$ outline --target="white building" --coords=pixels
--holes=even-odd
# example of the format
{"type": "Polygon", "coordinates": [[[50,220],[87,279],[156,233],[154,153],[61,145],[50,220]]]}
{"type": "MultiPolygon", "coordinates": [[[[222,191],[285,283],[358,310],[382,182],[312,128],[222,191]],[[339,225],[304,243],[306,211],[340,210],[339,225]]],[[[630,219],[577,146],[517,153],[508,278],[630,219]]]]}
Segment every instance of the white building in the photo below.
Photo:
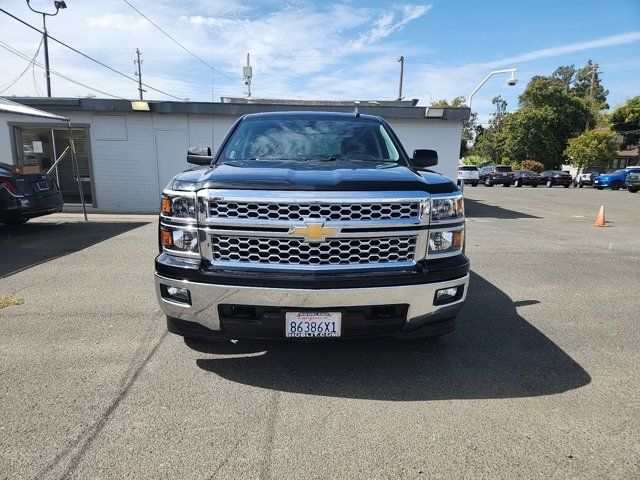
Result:
{"type": "MultiPolygon", "coordinates": [[[[218,148],[230,127],[239,116],[250,113],[290,110],[317,110],[350,112],[354,110],[353,102],[326,102],[223,99],[221,103],[189,102],[148,102],[149,111],[133,111],[132,102],[124,100],[78,98],[10,98],[16,102],[71,118],[86,203],[103,212],[157,212],[160,192],[172,177],[187,167],[186,151],[189,146],[212,146],[218,148]]],[[[409,155],[417,148],[428,148],[438,151],[439,163],[435,170],[455,179],[458,164],[462,122],[469,118],[469,108],[440,108],[415,106],[416,101],[400,102],[363,102],[358,105],[360,113],[382,116],[392,125],[409,155]]],[[[34,165],[47,170],[68,144],[68,132],[64,126],[46,120],[0,113],[0,163],[34,165]]],[[[70,160],[66,157],[54,171],[67,205],[79,202],[79,195],[70,160]]]]}

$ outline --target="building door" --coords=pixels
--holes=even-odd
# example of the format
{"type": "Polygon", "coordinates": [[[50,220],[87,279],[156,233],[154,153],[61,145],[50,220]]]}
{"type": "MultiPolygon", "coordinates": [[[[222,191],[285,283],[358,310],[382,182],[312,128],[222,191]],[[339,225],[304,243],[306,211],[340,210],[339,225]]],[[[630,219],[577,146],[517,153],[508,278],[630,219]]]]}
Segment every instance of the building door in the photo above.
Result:
{"type": "Polygon", "coordinates": [[[159,188],[162,190],[173,177],[188,167],[186,160],[186,155],[188,147],[187,143],[187,133],[184,131],[170,130],[155,130],[155,139],[158,167],[158,174],[159,188]]]}
{"type": "MultiPolygon", "coordinates": [[[[42,126],[20,126],[15,128],[14,140],[16,144],[14,151],[16,153],[15,164],[37,167],[41,171],[48,171],[54,164],[56,159],[65,149],[69,144],[69,134],[67,129],[54,128],[42,126]]],[[[87,132],[85,128],[72,128],[72,134],[74,141],[85,203],[94,205],[93,188],[91,174],[91,167],[87,132]]],[[[68,204],[80,204],[80,198],[77,181],[77,176],[73,167],[72,158],[69,152],[64,158],[51,172],[63,195],[64,202],[68,204]]]]}

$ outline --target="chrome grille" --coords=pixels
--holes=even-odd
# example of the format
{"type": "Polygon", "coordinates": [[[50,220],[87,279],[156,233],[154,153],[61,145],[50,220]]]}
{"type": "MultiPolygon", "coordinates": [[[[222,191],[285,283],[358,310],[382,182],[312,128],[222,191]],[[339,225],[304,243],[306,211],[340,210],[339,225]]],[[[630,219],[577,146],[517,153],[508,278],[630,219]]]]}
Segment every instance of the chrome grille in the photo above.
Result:
{"type": "Polygon", "coordinates": [[[245,264],[264,264],[290,266],[317,266],[370,265],[409,262],[413,262],[416,243],[416,236],[383,237],[375,238],[339,238],[329,239],[323,242],[312,242],[308,243],[296,238],[279,238],[244,236],[212,236],[212,257],[214,262],[229,262],[245,264]]]}
{"type": "Polygon", "coordinates": [[[215,218],[242,219],[292,221],[314,218],[320,218],[332,221],[363,221],[382,220],[415,219],[419,218],[420,212],[420,202],[389,202],[342,204],[334,203],[294,203],[248,202],[241,202],[214,200],[209,203],[209,216],[215,218]]]}

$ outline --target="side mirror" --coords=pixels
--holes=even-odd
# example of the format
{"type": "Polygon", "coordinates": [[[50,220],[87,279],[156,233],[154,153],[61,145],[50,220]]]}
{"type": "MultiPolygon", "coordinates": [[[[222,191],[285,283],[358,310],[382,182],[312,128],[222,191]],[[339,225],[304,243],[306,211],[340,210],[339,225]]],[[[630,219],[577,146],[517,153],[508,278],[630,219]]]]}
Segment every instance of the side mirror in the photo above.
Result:
{"type": "Polygon", "coordinates": [[[419,168],[426,168],[431,167],[437,165],[438,161],[438,156],[436,150],[422,149],[416,149],[413,153],[412,163],[414,167],[419,168]]]}
{"type": "Polygon", "coordinates": [[[199,165],[208,165],[212,163],[213,158],[211,154],[211,147],[192,147],[188,149],[187,156],[187,162],[192,164],[199,165]]]}

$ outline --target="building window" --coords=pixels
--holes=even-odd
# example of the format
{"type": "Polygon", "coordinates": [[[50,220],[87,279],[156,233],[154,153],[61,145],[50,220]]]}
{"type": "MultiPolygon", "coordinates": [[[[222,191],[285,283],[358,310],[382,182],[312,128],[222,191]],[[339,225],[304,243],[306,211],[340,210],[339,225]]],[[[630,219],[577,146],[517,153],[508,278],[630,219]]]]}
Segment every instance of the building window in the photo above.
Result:
{"type": "MultiPolygon", "coordinates": [[[[68,129],[43,126],[15,126],[12,137],[14,144],[14,163],[25,166],[30,166],[42,171],[47,171],[54,165],[56,158],[70,145],[68,129]]],[[[92,176],[91,161],[89,151],[89,142],[87,129],[83,127],[72,128],[72,134],[75,146],[80,179],[85,203],[95,205],[95,200],[92,176]]],[[[52,170],[51,174],[59,185],[65,203],[72,204],[80,204],[80,197],[75,169],[72,163],[70,152],[67,152],[62,161],[52,170]]]]}

